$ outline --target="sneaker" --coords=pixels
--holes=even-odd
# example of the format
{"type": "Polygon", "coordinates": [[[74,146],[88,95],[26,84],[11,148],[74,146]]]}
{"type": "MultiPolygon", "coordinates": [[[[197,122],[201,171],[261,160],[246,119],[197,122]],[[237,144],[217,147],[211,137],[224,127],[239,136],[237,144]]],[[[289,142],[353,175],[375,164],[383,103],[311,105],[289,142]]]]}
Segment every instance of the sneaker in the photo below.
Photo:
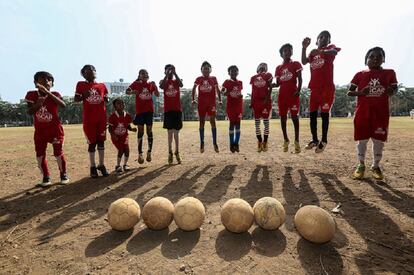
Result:
{"type": "Polygon", "coordinates": [[[315,153],[321,153],[325,150],[327,143],[325,142],[320,142],[316,148],[315,151],[315,153]]]}
{"type": "Polygon", "coordinates": [[[318,141],[310,141],[305,147],[306,150],[310,150],[317,146],[318,146],[318,141]]]}
{"type": "Polygon", "coordinates": [[[300,143],[297,141],[295,141],[294,144],[294,152],[295,154],[299,154],[301,151],[300,143]]]}
{"type": "Polygon", "coordinates": [[[52,185],[52,183],[49,176],[44,176],[41,183],[36,184],[36,186],[41,187],[48,187],[52,185]]]}
{"type": "Polygon", "coordinates": [[[204,143],[201,143],[200,146],[200,153],[204,153],[204,143]]]}
{"type": "Polygon", "coordinates": [[[130,167],[126,164],[123,165],[123,170],[125,171],[129,171],[130,169],[130,167]]]}
{"type": "Polygon", "coordinates": [[[283,152],[288,152],[289,142],[290,144],[289,140],[285,140],[283,144],[283,152]]]}
{"type": "Polygon", "coordinates": [[[235,145],[235,150],[236,152],[240,152],[239,149],[239,144],[235,144],[234,147],[235,145]]]}
{"type": "Polygon", "coordinates": [[[102,176],[106,177],[110,175],[109,174],[107,171],[106,167],[103,165],[99,165],[96,169],[100,171],[102,175],[102,176]]]}
{"type": "Polygon", "coordinates": [[[232,144],[230,146],[230,150],[233,154],[235,151],[235,146],[236,145],[232,144]]]}
{"type": "Polygon", "coordinates": [[[181,164],[181,158],[178,151],[177,153],[176,151],[175,156],[178,164],[181,164]]]}
{"type": "Polygon", "coordinates": [[[92,167],[90,167],[90,177],[93,178],[97,178],[98,176],[97,168],[94,166],[92,167]]]}
{"type": "Polygon", "coordinates": [[[214,144],[214,149],[216,153],[219,153],[219,148],[217,144],[214,144]]]}
{"type": "Polygon", "coordinates": [[[173,162],[173,153],[170,151],[168,154],[168,164],[172,164],[173,162]]]}
{"type": "Polygon", "coordinates": [[[267,142],[263,142],[262,145],[262,150],[263,152],[267,152],[268,150],[268,142],[266,141],[267,142]]]}
{"type": "Polygon", "coordinates": [[[115,166],[115,172],[117,173],[121,173],[123,171],[121,166],[120,165],[116,165],[118,166],[115,166]]]}
{"type": "Polygon", "coordinates": [[[384,178],[384,177],[380,168],[378,167],[371,167],[372,177],[377,180],[383,180],[384,178]]]}
{"type": "Polygon", "coordinates": [[[144,159],[142,153],[139,153],[138,159],[138,163],[141,164],[145,163],[144,162],[144,159]]]}
{"type": "Polygon", "coordinates": [[[149,162],[151,162],[152,161],[151,152],[152,151],[147,151],[146,161],[149,162]]]}
{"type": "Polygon", "coordinates": [[[67,184],[71,181],[70,180],[67,175],[66,173],[62,173],[60,176],[61,182],[61,184],[67,184]]]}
{"type": "Polygon", "coordinates": [[[353,177],[351,177],[355,180],[360,180],[364,178],[365,169],[365,165],[361,164],[358,164],[357,168],[356,169],[353,174],[353,177]]]}
{"type": "Polygon", "coordinates": [[[258,141],[257,153],[258,151],[259,153],[262,152],[262,142],[258,141]]]}

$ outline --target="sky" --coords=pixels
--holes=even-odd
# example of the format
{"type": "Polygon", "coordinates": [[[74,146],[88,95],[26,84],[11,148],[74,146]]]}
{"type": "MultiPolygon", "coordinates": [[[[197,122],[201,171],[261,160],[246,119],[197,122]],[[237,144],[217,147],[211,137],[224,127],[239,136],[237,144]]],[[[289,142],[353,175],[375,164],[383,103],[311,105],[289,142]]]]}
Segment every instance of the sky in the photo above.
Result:
{"type": "MultiPolygon", "coordinates": [[[[347,85],[356,72],[364,69],[364,57],[368,49],[377,46],[383,47],[386,53],[384,68],[391,68],[396,71],[399,82],[408,87],[414,87],[414,0],[375,1],[367,0],[330,1],[226,0],[178,0],[174,1],[156,0],[0,0],[0,83],[0,95],[2,99],[11,102],[19,102],[29,90],[34,88],[33,79],[34,72],[43,70],[51,72],[56,80],[54,89],[65,95],[73,95],[77,81],[82,80],[80,70],[84,64],[93,64],[97,70],[98,82],[111,82],[123,78],[126,83],[136,79],[139,69],[144,68],[148,70],[151,80],[158,82],[164,75],[164,64],[174,63],[177,73],[184,82],[184,87],[191,88],[196,77],[200,75],[201,64],[205,59],[213,65],[212,73],[221,83],[228,78],[227,69],[230,65],[237,65],[239,69],[239,79],[244,82],[244,95],[251,92],[249,81],[254,74],[259,63],[266,62],[272,74],[281,60],[278,50],[285,43],[292,43],[294,52],[292,59],[300,61],[302,38],[309,37],[314,48],[317,35],[323,30],[329,30],[332,37],[331,42],[342,49],[335,61],[335,84],[347,85]]],[[[304,86],[309,82],[309,64],[303,72],[304,86]]]]}

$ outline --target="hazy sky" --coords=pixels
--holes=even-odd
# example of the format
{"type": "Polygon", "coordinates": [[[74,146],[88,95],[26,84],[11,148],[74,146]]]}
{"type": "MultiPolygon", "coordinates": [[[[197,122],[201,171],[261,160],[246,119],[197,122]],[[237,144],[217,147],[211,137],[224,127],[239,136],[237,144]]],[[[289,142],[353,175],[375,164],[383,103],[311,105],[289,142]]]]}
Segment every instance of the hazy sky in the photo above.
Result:
{"type": "MultiPolygon", "coordinates": [[[[0,0],[0,61],[0,94],[3,100],[18,102],[33,85],[33,74],[40,70],[50,71],[55,77],[55,89],[65,95],[73,95],[76,82],[82,79],[79,72],[83,64],[93,64],[97,69],[98,81],[107,82],[123,78],[129,82],[135,79],[140,68],[146,68],[152,80],[159,81],[163,76],[165,63],[174,64],[186,87],[192,87],[195,78],[199,75],[202,61],[207,60],[213,65],[213,73],[221,84],[227,77],[227,66],[235,64],[241,69],[239,77],[244,83],[244,94],[250,93],[249,80],[260,62],[267,62],[272,73],[281,60],[278,51],[281,45],[288,42],[294,46],[293,59],[300,60],[301,40],[307,36],[312,37],[312,47],[319,32],[326,29],[331,32],[333,43],[342,48],[335,62],[335,83],[341,85],[349,83],[355,73],[364,68],[364,57],[367,50],[374,46],[382,46],[387,54],[384,67],[396,69],[398,82],[414,87],[414,0],[374,1],[298,1],[186,0],[179,1],[153,0],[0,0]]],[[[309,66],[304,67],[304,85],[309,82],[309,66]]]]}

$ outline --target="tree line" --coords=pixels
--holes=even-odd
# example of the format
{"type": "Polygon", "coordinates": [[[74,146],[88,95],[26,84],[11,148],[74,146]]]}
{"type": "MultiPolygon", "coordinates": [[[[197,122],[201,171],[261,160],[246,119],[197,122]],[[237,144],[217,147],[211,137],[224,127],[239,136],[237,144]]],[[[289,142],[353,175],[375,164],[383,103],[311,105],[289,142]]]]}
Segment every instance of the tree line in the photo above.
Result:
{"type": "MultiPolygon", "coordinates": [[[[0,99],[0,125],[19,126],[32,125],[32,117],[26,113],[27,105],[23,100],[19,103],[10,103],[0,99]]],[[[391,116],[406,116],[410,115],[410,111],[414,109],[414,88],[400,86],[397,94],[391,97],[390,104],[391,116]]],[[[346,117],[354,113],[356,102],[356,98],[347,96],[347,87],[343,86],[336,86],[335,101],[331,111],[332,117],[346,117]]],[[[58,110],[60,117],[63,123],[76,124],[82,122],[82,103],[75,102],[73,97],[64,96],[63,99],[66,104],[66,108],[58,110]]],[[[181,99],[183,115],[183,120],[197,120],[197,107],[192,105],[192,97],[190,89],[182,89],[181,94],[181,99]]],[[[135,97],[122,94],[109,94],[110,100],[107,104],[108,114],[113,112],[112,100],[115,98],[122,98],[125,102],[125,110],[132,114],[135,114],[135,97]]],[[[300,116],[307,117],[308,113],[310,90],[307,88],[303,88],[300,97],[301,107],[300,116]]],[[[248,94],[244,99],[244,103],[243,119],[253,119],[252,111],[249,107],[251,100],[251,94],[248,94]]],[[[163,99],[161,94],[161,98],[157,99],[154,98],[155,111],[154,116],[158,119],[162,119],[163,113],[163,99]]],[[[217,106],[217,120],[226,120],[226,115],[225,109],[226,103],[226,97],[223,96],[223,107],[217,106]]],[[[277,89],[272,93],[273,103],[272,118],[278,118],[277,111],[277,89]]]]}

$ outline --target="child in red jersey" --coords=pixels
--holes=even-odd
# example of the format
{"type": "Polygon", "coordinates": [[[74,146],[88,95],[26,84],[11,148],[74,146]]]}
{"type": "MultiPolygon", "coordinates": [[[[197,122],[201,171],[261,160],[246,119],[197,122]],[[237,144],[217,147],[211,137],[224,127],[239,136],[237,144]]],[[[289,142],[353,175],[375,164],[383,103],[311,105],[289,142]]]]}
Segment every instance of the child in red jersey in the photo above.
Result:
{"type": "Polygon", "coordinates": [[[337,54],[341,49],[330,43],[331,36],[328,31],[322,31],[317,38],[317,49],[313,49],[307,57],[306,54],[306,50],[311,41],[307,36],[302,43],[302,64],[305,65],[310,63],[311,79],[309,83],[309,87],[311,91],[309,111],[310,111],[310,126],[312,135],[312,139],[305,148],[309,150],[316,147],[315,152],[319,153],[323,152],[327,144],[327,139],[329,124],[329,114],[334,101],[335,93],[335,88],[333,80],[333,63],[337,54]],[[321,110],[322,126],[322,138],[320,142],[319,141],[317,133],[317,117],[319,108],[321,110]]]}
{"type": "Polygon", "coordinates": [[[138,126],[137,143],[138,141],[138,161],[140,164],[144,163],[143,153],[142,148],[142,140],[144,133],[144,126],[146,126],[146,131],[148,139],[148,149],[146,158],[147,162],[151,162],[152,158],[151,155],[153,143],[153,134],[152,129],[154,108],[152,96],[154,95],[158,97],[159,93],[157,87],[154,82],[148,82],[149,77],[148,73],[144,68],[139,71],[138,79],[131,84],[126,91],[126,94],[131,95],[131,94],[135,95],[136,103],[136,114],[134,118],[133,123],[138,126]]]}
{"type": "Polygon", "coordinates": [[[112,142],[118,150],[117,160],[117,164],[115,167],[115,172],[118,173],[129,170],[128,161],[129,156],[129,152],[128,130],[135,132],[138,130],[131,127],[132,118],[130,114],[124,111],[125,104],[123,100],[119,98],[113,99],[113,104],[115,111],[110,115],[108,120],[109,130],[111,137],[112,142]],[[123,170],[120,164],[121,164],[122,156],[124,156],[124,161],[123,170]]]}
{"type": "Polygon", "coordinates": [[[230,79],[225,80],[222,86],[222,91],[227,98],[226,112],[230,123],[229,132],[230,146],[230,150],[232,153],[239,152],[240,128],[240,124],[242,116],[243,110],[243,97],[242,92],[243,86],[242,81],[236,79],[239,71],[237,66],[233,65],[228,68],[230,79]]]}
{"type": "Polygon", "coordinates": [[[269,121],[270,116],[272,111],[272,101],[271,97],[272,87],[272,81],[273,79],[272,74],[268,73],[268,68],[266,63],[260,63],[257,69],[257,74],[251,77],[250,84],[252,85],[251,106],[253,110],[255,120],[255,124],[256,134],[258,141],[258,152],[264,152],[268,150],[269,121]],[[264,127],[264,136],[262,140],[262,137],[260,127],[260,119],[263,119],[264,127]]]}
{"type": "Polygon", "coordinates": [[[164,90],[164,119],[163,128],[167,129],[168,133],[168,163],[172,164],[173,162],[172,141],[174,137],[175,143],[175,150],[174,154],[176,158],[178,164],[181,164],[181,158],[179,152],[179,132],[182,127],[182,113],[180,97],[180,89],[183,85],[182,80],[178,76],[173,65],[167,64],[165,67],[165,77],[160,82],[160,88],[164,90]]]}
{"type": "Polygon", "coordinates": [[[368,51],[365,57],[365,63],[368,67],[368,70],[358,72],[353,78],[350,85],[348,93],[349,96],[357,96],[357,102],[354,119],[354,138],[357,142],[357,150],[359,163],[353,175],[353,179],[363,179],[365,170],[365,157],[368,141],[371,137],[373,144],[373,162],[371,167],[372,175],[376,180],[383,180],[383,175],[379,165],[382,155],[384,143],[387,139],[388,134],[389,116],[389,97],[393,95],[397,92],[398,84],[394,70],[390,69],[383,69],[381,65],[385,60],[385,53],[383,49],[379,47],[374,47],[368,51]]]}
{"type": "Polygon", "coordinates": [[[36,73],[34,76],[34,82],[37,90],[27,92],[25,99],[27,103],[28,111],[27,109],[28,114],[33,115],[35,132],[34,133],[34,139],[36,155],[38,166],[43,175],[43,180],[37,186],[46,187],[51,185],[50,174],[46,157],[46,152],[47,144],[51,143],[53,147],[53,153],[57,161],[60,172],[61,184],[67,184],[69,181],[66,171],[66,160],[62,149],[64,141],[64,132],[58,114],[58,107],[65,107],[65,104],[62,99],[60,94],[57,91],[49,92],[54,83],[54,78],[50,73],[42,71],[36,73]]]}
{"type": "Polygon", "coordinates": [[[291,58],[293,52],[293,48],[291,44],[284,44],[279,51],[280,55],[283,59],[283,63],[277,67],[275,72],[276,82],[276,86],[280,86],[278,98],[278,104],[279,114],[281,121],[281,126],[284,138],[283,149],[284,153],[288,151],[289,141],[286,128],[287,115],[288,111],[290,112],[292,121],[294,125],[295,136],[294,149],[295,154],[301,152],[299,141],[299,121],[298,114],[300,110],[300,98],[299,98],[302,85],[302,67],[300,63],[296,61],[292,61],[291,58]]]}
{"type": "Polygon", "coordinates": [[[206,61],[203,61],[201,68],[202,76],[198,77],[195,81],[192,91],[192,101],[193,105],[197,104],[195,100],[195,93],[198,86],[198,107],[199,122],[200,144],[200,152],[203,153],[204,151],[204,129],[205,121],[206,117],[209,117],[212,131],[213,144],[215,152],[219,153],[219,149],[217,143],[217,132],[215,119],[216,113],[216,93],[219,100],[219,104],[222,104],[220,90],[219,92],[218,83],[216,77],[210,76],[212,68],[210,64],[206,61]]]}
{"type": "Polygon", "coordinates": [[[109,175],[104,164],[104,143],[106,139],[106,102],[108,102],[107,96],[108,92],[106,86],[102,83],[96,82],[96,68],[92,65],[85,65],[81,70],[81,74],[85,79],[87,81],[79,81],[76,86],[75,98],[73,99],[77,102],[83,101],[83,129],[89,145],[88,149],[90,161],[90,176],[94,178],[98,177],[98,169],[105,177],[109,175]],[[96,168],[95,159],[95,152],[96,146],[98,150],[99,164],[96,168]]]}

